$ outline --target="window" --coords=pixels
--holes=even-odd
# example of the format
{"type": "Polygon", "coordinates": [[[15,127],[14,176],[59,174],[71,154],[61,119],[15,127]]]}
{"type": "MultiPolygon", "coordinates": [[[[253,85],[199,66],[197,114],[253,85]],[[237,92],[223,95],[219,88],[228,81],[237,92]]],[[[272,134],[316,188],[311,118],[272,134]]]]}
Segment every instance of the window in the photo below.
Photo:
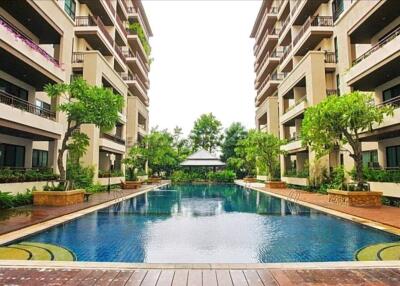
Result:
{"type": "Polygon", "coordinates": [[[338,48],[337,37],[334,37],[334,44],[335,60],[337,64],[338,61],[338,48]]]}
{"type": "Polygon", "coordinates": [[[36,100],[36,106],[40,108],[41,109],[43,109],[49,111],[51,110],[51,105],[42,101],[38,100],[36,100]]]}
{"type": "Polygon", "coordinates": [[[25,164],[25,148],[26,147],[22,146],[7,144],[0,144],[0,167],[10,167],[23,168],[25,164]]]}
{"type": "Polygon", "coordinates": [[[47,167],[48,165],[48,151],[38,150],[34,149],[32,155],[32,167],[47,167]]]}
{"type": "Polygon", "coordinates": [[[26,101],[28,100],[28,91],[13,84],[5,80],[0,78],[0,91],[2,91],[6,92],[10,94],[26,101]]]}
{"type": "Polygon", "coordinates": [[[383,102],[387,101],[400,96],[400,84],[390,88],[383,91],[383,102]]]}
{"type": "Polygon", "coordinates": [[[400,145],[396,146],[391,146],[386,148],[386,155],[387,167],[390,168],[399,168],[400,166],[400,145]]]}
{"type": "Polygon", "coordinates": [[[338,96],[340,96],[340,75],[338,74],[337,73],[336,78],[337,93],[338,96]]]}
{"type": "Polygon", "coordinates": [[[374,167],[379,167],[378,159],[378,155],[377,150],[372,150],[368,151],[362,152],[363,161],[363,165],[367,167],[376,168],[374,167]]]}
{"type": "Polygon", "coordinates": [[[332,3],[332,10],[334,21],[336,21],[344,10],[344,1],[342,0],[333,0],[332,3]]]}
{"type": "Polygon", "coordinates": [[[64,9],[67,14],[74,20],[75,20],[75,15],[76,5],[75,0],[65,0],[65,2],[64,9]]]}

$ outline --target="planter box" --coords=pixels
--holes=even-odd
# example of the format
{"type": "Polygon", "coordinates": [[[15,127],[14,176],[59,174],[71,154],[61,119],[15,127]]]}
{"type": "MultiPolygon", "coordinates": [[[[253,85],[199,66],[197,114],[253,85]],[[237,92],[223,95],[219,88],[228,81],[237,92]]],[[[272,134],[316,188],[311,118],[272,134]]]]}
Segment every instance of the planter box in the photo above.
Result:
{"type": "Polygon", "coordinates": [[[257,182],[257,178],[247,177],[248,178],[244,178],[243,181],[246,183],[253,183],[257,182]]]}
{"type": "Polygon", "coordinates": [[[137,189],[141,187],[143,183],[144,182],[138,181],[124,181],[126,182],[121,182],[121,188],[124,189],[137,189]]]}
{"type": "Polygon", "coordinates": [[[287,187],[285,182],[281,181],[267,181],[265,182],[265,186],[266,188],[275,189],[283,189],[287,187]]]}
{"type": "Polygon", "coordinates": [[[381,207],[382,203],[381,202],[382,192],[368,191],[351,191],[351,192],[331,189],[327,191],[329,196],[328,201],[336,204],[345,206],[364,207],[381,207]]]}
{"type": "Polygon", "coordinates": [[[84,190],[72,190],[70,191],[37,191],[33,192],[33,204],[37,206],[64,206],[76,204],[84,202],[84,190]]]}

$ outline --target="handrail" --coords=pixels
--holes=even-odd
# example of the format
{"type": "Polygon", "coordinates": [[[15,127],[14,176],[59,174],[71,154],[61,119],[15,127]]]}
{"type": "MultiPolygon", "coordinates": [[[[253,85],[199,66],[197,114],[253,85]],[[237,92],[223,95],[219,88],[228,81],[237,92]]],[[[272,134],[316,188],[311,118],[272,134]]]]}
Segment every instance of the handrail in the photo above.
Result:
{"type": "Polygon", "coordinates": [[[73,52],[72,55],[72,63],[83,63],[84,61],[84,53],[82,52],[73,52]]]}
{"type": "Polygon", "coordinates": [[[282,25],[279,35],[281,37],[283,33],[286,29],[286,26],[287,28],[289,22],[291,19],[290,13],[286,18],[282,25]]]}
{"type": "Polygon", "coordinates": [[[393,105],[391,106],[398,108],[396,107],[400,107],[400,96],[399,96],[392,98],[381,103],[377,104],[377,106],[378,106],[393,105]]]}
{"type": "Polygon", "coordinates": [[[368,57],[374,52],[382,47],[392,40],[395,39],[399,34],[400,36],[400,27],[398,27],[398,28],[384,38],[367,51],[363,54],[354,60],[352,64],[353,66],[357,64],[363,60],[368,57]]]}
{"type": "Polygon", "coordinates": [[[274,28],[270,31],[271,30],[267,30],[267,31],[262,39],[260,43],[254,45],[253,50],[255,50],[255,54],[259,54],[258,53],[263,45],[264,47],[264,43],[268,36],[272,36],[273,35],[278,36],[280,31],[279,29],[274,28]]]}
{"type": "Polygon", "coordinates": [[[113,141],[120,144],[125,145],[125,140],[120,137],[116,135],[112,135],[107,133],[104,133],[104,132],[100,134],[100,137],[103,138],[113,141]]]}
{"type": "Polygon", "coordinates": [[[290,53],[292,49],[292,45],[291,44],[285,47],[288,47],[284,49],[283,54],[280,60],[280,64],[282,64],[287,57],[289,53],[290,53]]]}
{"type": "Polygon", "coordinates": [[[134,75],[130,73],[121,73],[120,75],[123,80],[126,81],[136,81],[146,94],[146,88],[137,75],[134,75]]]}
{"type": "Polygon", "coordinates": [[[15,27],[13,26],[7,21],[2,17],[0,15],[0,25],[2,26],[15,36],[14,37],[22,41],[23,42],[32,49],[39,53],[40,54],[57,67],[63,70],[62,66],[58,60],[49,54],[36,43],[34,42],[27,36],[21,32],[15,27]]]}
{"type": "Polygon", "coordinates": [[[261,19],[260,24],[257,31],[256,32],[256,38],[257,36],[263,28],[262,24],[264,21],[265,17],[269,14],[273,14],[277,15],[279,11],[279,7],[275,6],[273,6],[268,9],[266,9],[261,19]]]}
{"type": "Polygon", "coordinates": [[[336,60],[336,56],[335,52],[333,52],[325,51],[325,63],[334,63],[338,62],[336,60]]]}
{"type": "Polygon", "coordinates": [[[99,16],[96,18],[92,16],[77,16],[76,19],[76,26],[80,27],[89,26],[95,26],[99,27],[99,28],[103,34],[112,46],[114,45],[114,42],[110,34],[109,34],[99,16]]]}
{"type": "Polygon", "coordinates": [[[127,61],[122,51],[121,47],[119,47],[115,42],[114,47],[114,48],[119,57],[120,57],[125,64],[127,61]]]}
{"type": "Polygon", "coordinates": [[[127,12],[130,14],[137,13],[137,11],[136,7],[132,6],[128,6],[127,8],[127,12]]]}
{"type": "Polygon", "coordinates": [[[109,0],[105,0],[105,1],[111,12],[113,16],[116,15],[116,12],[113,6],[112,5],[111,1],[109,0]]]}
{"type": "Polygon", "coordinates": [[[263,60],[260,65],[257,66],[256,71],[256,72],[260,70],[264,65],[267,61],[268,59],[273,58],[280,58],[283,54],[283,52],[281,51],[277,51],[275,48],[272,52],[268,52],[264,59],[263,60]]]}
{"type": "Polygon", "coordinates": [[[285,73],[277,73],[276,71],[272,74],[268,75],[262,84],[259,88],[257,92],[257,95],[259,95],[263,89],[270,80],[274,80],[276,81],[283,80],[285,78],[287,74],[285,73]]]}
{"type": "Polygon", "coordinates": [[[15,107],[33,114],[55,121],[56,119],[56,113],[46,109],[37,106],[25,100],[19,98],[15,96],[4,91],[0,90],[0,103],[15,107]]]}
{"type": "Polygon", "coordinates": [[[116,21],[119,27],[122,31],[125,37],[127,36],[126,26],[125,28],[124,25],[122,21],[118,15],[116,15],[116,21]]]}
{"type": "Polygon", "coordinates": [[[299,41],[308,29],[312,26],[326,27],[330,27],[333,26],[333,20],[332,16],[316,16],[312,17],[309,17],[304,24],[297,35],[296,36],[293,41],[293,46],[295,46],[299,41]]]}
{"type": "Polygon", "coordinates": [[[326,95],[329,96],[335,95],[339,95],[339,90],[337,89],[326,89],[326,95]]]}

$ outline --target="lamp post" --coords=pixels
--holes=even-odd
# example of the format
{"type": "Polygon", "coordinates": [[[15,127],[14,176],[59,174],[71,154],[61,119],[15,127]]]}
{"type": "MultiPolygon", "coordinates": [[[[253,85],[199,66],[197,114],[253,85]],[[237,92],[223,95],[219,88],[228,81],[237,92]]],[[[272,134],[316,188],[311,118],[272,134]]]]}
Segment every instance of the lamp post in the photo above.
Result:
{"type": "Polygon", "coordinates": [[[111,183],[110,185],[111,176],[111,172],[112,172],[115,160],[115,154],[111,153],[107,153],[107,157],[109,157],[110,162],[109,166],[108,181],[107,192],[110,193],[111,189],[111,183]]]}

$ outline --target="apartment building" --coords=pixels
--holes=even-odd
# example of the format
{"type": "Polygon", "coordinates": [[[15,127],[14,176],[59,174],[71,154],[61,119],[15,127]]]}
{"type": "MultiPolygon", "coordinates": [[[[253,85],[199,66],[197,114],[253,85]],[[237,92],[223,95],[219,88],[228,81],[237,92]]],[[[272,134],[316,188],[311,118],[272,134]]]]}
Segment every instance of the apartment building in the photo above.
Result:
{"type": "Polygon", "coordinates": [[[95,167],[96,179],[109,169],[111,153],[115,155],[115,168],[120,169],[122,160],[128,149],[148,132],[148,113],[149,99],[147,93],[149,86],[148,74],[150,66],[149,51],[144,48],[152,34],[151,29],[143,7],[140,1],[112,0],[99,1],[81,0],[41,1],[37,0],[15,1],[4,0],[0,2],[0,167],[19,168],[25,169],[50,167],[56,172],[56,156],[65,128],[65,117],[55,109],[57,102],[51,100],[42,90],[47,83],[71,82],[76,76],[83,77],[89,84],[110,88],[125,99],[125,106],[120,112],[120,119],[109,133],[102,132],[93,125],[82,126],[81,131],[90,137],[90,145],[82,160],[83,164],[95,167]],[[133,24],[136,29],[129,29],[133,24]]]}
{"type": "MultiPolygon", "coordinates": [[[[288,183],[305,186],[311,183],[309,178],[318,178],[321,174],[341,164],[349,170],[353,168],[353,161],[345,150],[338,150],[316,161],[314,153],[302,145],[299,136],[304,113],[307,107],[317,104],[329,96],[356,90],[373,92],[376,104],[390,104],[396,107],[394,117],[386,118],[383,124],[374,127],[373,132],[366,132],[362,135],[365,165],[376,168],[400,168],[400,162],[400,78],[400,73],[396,67],[400,59],[399,31],[400,23],[400,5],[394,0],[308,0],[296,1],[290,0],[263,2],[251,35],[255,40],[254,51],[255,55],[256,89],[256,125],[258,129],[277,134],[288,142],[283,148],[286,152],[286,156],[281,156],[281,178],[288,183]]],[[[388,192],[397,192],[396,196],[400,196],[400,190],[388,192]]],[[[378,187],[372,183],[371,188],[378,187]]]]}

